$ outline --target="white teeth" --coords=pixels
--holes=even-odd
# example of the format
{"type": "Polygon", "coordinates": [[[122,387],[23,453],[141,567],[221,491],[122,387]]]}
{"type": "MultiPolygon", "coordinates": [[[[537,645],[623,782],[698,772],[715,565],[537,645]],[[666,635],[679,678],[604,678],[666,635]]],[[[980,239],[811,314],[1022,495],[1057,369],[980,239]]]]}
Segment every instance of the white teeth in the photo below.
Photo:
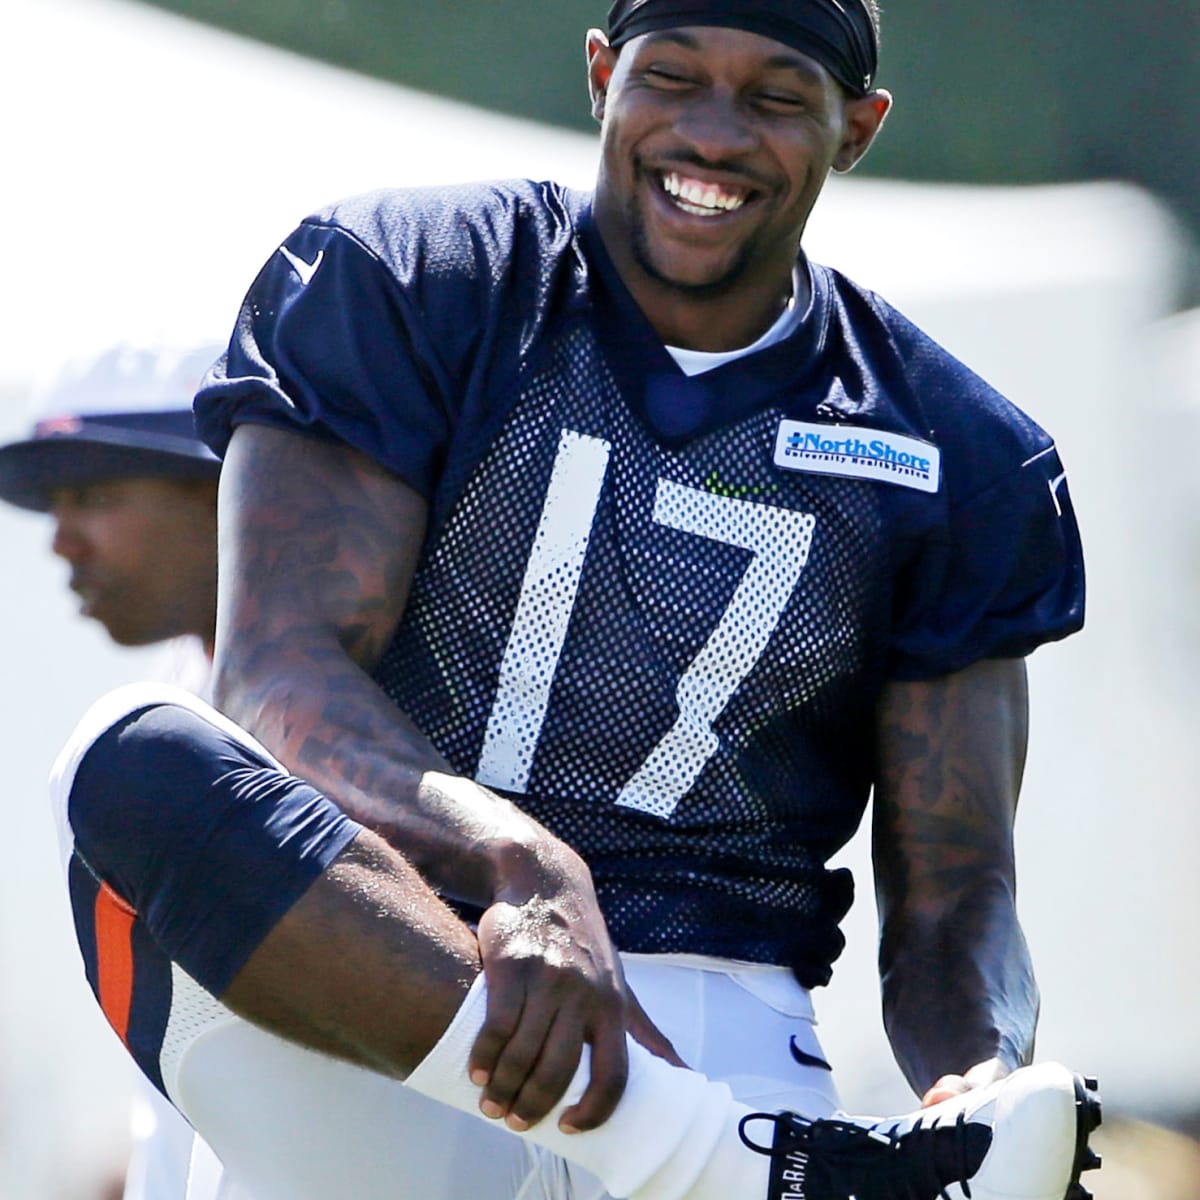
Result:
{"type": "Polygon", "coordinates": [[[694,215],[712,216],[724,212],[735,211],[745,203],[745,196],[724,193],[715,185],[706,185],[695,180],[681,179],[675,172],[663,176],[664,191],[676,198],[680,208],[694,215]]]}

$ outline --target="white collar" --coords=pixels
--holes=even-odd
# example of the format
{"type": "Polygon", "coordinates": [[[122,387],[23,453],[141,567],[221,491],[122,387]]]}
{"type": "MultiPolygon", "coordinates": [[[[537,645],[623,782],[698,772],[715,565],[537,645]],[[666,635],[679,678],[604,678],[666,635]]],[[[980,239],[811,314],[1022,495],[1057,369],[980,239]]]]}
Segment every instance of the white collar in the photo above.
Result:
{"type": "Polygon", "coordinates": [[[806,314],[794,303],[800,281],[799,266],[794,274],[792,295],[780,315],[770,328],[750,345],[727,351],[711,352],[694,350],[666,345],[666,349],[683,372],[689,376],[699,375],[742,357],[761,351],[784,340],[794,332],[802,322],[806,314]]]}

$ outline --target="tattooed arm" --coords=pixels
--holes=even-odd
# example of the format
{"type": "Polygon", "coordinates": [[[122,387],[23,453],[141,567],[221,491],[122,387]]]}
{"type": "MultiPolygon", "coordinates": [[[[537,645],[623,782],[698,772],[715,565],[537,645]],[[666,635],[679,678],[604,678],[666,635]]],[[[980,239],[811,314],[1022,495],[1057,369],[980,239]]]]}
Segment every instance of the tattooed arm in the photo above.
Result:
{"type": "Polygon", "coordinates": [[[309,780],[361,823],[385,838],[441,893],[485,908],[477,932],[489,987],[488,1017],[470,1064],[489,1080],[484,1094],[494,1111],[529,1123],[545,1114],[568,1084],[585,1041],[592,1046],[592,1084],[568,1117],[581,1129],[601,1123],[614,1107],[624,1085],[626,1027],[659,1054],[674,1054],[627,993],[585,864],[572,850],[502,797],[453,773],[428,740],[369,678],[400,620],[425,536],[427,508],[419,494],[353,449],[272,428],[244,424],[234,434],[222,470],[219,517],[219,608],[215,666],[215,699],[220,708],[259,738],[292,772],[309,780]]]}
{"type": "Polygon", "coordinates": [[[236,430],[223,466],[219,508],[219,609],[213,687],[218,707],[258,737],[291,771],[315,783],[357,820],[395,844],[428,879],[452,897],[480,904],[490,900],[498,838],[523,839],[520,816],[497,798],[471,811],[435,794],[424,782],[427,772],[451,773],[445,762],[411,721],[375,686],[368,673],[380,659],[403,612],[425,532],[425,500],[354,450],[251,424],[236,430]]]}
{"type": "Polygon", "coordinates": [[[1026,945],[1016,914],[1013,825],[1026,748],[1027,700],[1025,667],[1022,660],[987,660],[943,679],[889,684],[879,707],[877,730],[879,765],[872,830],[874,867],[881,926],[880,960],[885,1024],[898,1062],[912,1086],[928,1101],[990,1081],[1030,1059],[1039,1000],[1026,945]]]}

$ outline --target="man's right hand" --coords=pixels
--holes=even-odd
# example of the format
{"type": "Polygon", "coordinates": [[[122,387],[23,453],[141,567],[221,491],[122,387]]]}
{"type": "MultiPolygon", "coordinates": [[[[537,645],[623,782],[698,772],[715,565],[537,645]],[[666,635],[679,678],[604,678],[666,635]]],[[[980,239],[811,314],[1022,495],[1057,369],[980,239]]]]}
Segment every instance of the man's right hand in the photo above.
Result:
{"type": "Polygon", "coordinates": [[[666,1061],[683,1065],[670,1044],[627,991],[621,966],[601,916],[587,866],[567,846],[550,839],[532,850],[506,878],[479,924],[478,939],[488,987],[488,1015],[469,1060],[472,1081],[483,1087],[481,1111],[520,1132],[543,1118],[561,1098],[577,1069],[585,1044],[591,1049],[590,1080],[580,1099],[560,1116],[560,1127],[569,1132],[593,1129],[609,1118],[624,1090],[628,1065],[625,1038],[627,1031],[666,1061]]]}

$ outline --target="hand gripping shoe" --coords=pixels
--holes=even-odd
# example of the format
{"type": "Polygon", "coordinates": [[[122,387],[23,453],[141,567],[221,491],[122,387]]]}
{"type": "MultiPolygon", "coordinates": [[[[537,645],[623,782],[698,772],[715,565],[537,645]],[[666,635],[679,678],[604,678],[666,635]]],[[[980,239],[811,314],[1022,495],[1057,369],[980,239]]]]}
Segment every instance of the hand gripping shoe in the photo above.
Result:
{"type": "Polygon", "coordinates": [[[810,1121],[789,1113],[752,1114],[742,1120],[741,1135],[747,1146],[773,1159],[768,1200],[1091,1200],[1079,1181],[1080,1172],[1100,1166],[1100,1160],[1088,1147],[1088,1137],[1101,1120],[1095,1081],[1077,1076],[1054,1063],[1019,1070],[1002,1080],[899,1118],[852,1118],[810,1121]],[[772,1121],[776,1130],[771,1147],[759,1145],[746,1133],[751,1121],[772,1121]]]}

